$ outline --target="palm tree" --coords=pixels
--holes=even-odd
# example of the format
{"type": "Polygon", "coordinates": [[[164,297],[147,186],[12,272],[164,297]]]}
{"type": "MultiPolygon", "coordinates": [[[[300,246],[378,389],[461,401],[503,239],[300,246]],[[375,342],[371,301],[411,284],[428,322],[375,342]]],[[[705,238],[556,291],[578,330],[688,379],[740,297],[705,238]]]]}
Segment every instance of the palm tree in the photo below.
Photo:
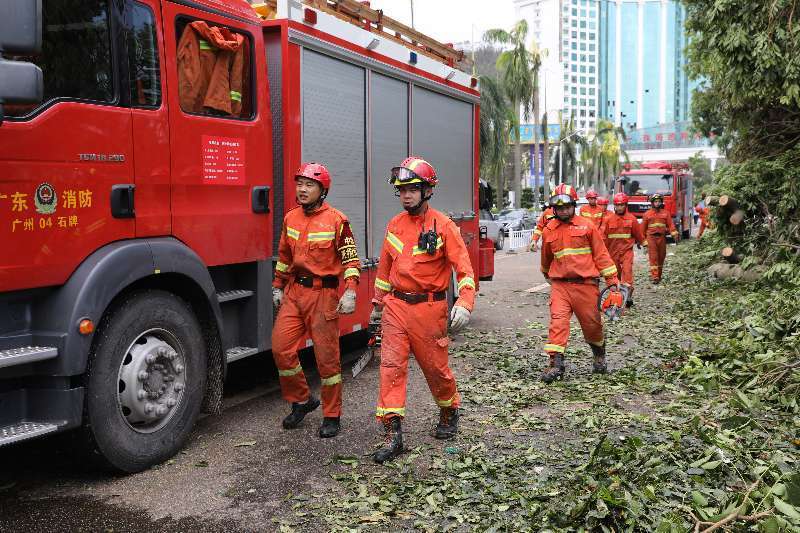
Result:
{"type": "Polygon", "coordinates": [[[515,125],[515,118],[509,106],[502,86],[493,78],[489,76],[480,76],[481,95],[480,116],[480,136],[481,148],[480,155],[481,173],[488,180],[493,177],[498,195],[498,205],[502,206],[500,200],[505,189],[503,181],[505,163],[509,150],[508,140],[515,125]]]}
{"type": "Polygon", "coordinates": [[[530,52],[531,60],[531,74],[533,81],[532,103],[534,144],[533,145],[533,171],[534,184],[533,191],[535,204],[538,198],[540,160],[539,159],[539,79],[539,70],[543,61],[547,54],[547,50],[540,49],[535,41],[532,44],[530,52]]]}
{"type": "Polygon", "coordinates": [[[574,176],[580,162],[578,158],[578,147],[586,147],[586,141],[582,134],[575,129],[574,113],[569,119],[562,120],[559,142],[554,155],[554,165],[557,173],[561,170],[558,180],[559,183],[566,183],[570,181],[574,181],[574,176]]]}
{"type": "Polygon", "coordinates": [[[543,156],[544,162],[543,164],[544,170],[543,194],[545,202],[550,196],[550,178],[551,174],[550,169],[549,144],[549,129],[547,112],[545,112],[542,117],[541,128],[541,132],[544,140],[543,151],[543,156]]]}
{"type": "MultiPolygon", "coordinates": [[[[484,41],[510,45],[509,49],[503,51],[498,58],[497,64],[506,94],[511,104],[511,108],[518,125],[520,121],[521,107],[525,118],[529,117],[534,84],[531,74],[531,53],[526,47],[525,42],[528,31],[528,26],[526,20],[519,20],[509,32],[503,29],[490,29],[484,33],[484,41]]],[[[521,146],[519,129],[517,126],[514,130],[514,157],[513,164],[514,174],[513,178],[514,206],[519,208],[521,196],[521,174],[520,170],[521,156],[521,146]]]]}

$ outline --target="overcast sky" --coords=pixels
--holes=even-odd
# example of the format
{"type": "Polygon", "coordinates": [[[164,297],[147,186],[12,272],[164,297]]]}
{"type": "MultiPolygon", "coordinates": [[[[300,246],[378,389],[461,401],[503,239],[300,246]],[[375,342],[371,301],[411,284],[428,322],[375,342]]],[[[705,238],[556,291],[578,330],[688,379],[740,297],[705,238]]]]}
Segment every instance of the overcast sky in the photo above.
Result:
{"type": "MultiPolygon", "coordinates": [[[[459,42],[472,40],[474,25],[474,40],[479,41],[484,31],[488,29],[498,27],[509,29],[515,21],[512,0],[414,0],[414,17],[415,29],[425,33],[441,42],[459,42]]],[[[411,26],[411,0],[373,0],[369,3],[373,9],[383,9],[385,15],[411,26]]]]}

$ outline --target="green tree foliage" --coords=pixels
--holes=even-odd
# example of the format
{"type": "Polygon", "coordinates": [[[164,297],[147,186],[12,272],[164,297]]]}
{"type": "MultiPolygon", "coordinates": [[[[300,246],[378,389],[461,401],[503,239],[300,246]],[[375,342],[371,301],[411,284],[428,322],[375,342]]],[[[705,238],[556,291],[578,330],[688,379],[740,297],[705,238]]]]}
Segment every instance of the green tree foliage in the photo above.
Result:
{"type": "Polygon", "coordinates": [[[700,151],[688,159],[688,163],[692,172],[694,188],[694,200],[696,204],[703,193],[708,193],[714,181],[710,161],[703,156],[700,151]]]}
{"type": "Polygon", "coordinates": [[[523,188],[522,191],[521,201],[520,203],[522,208],[529,209],[533,207],[535,202],[534,195],[534,190],[531,188],[523,188]]]}
{"type": "Polygon", "coordinates": [[[480,76],[481,97],[480,120],[480,155],[481,175],[488,180],[493,179],[496,192],[504,190],[506,186],[503,179],[504,175],[505,162],[509,153],[509,147],[508,140],[513,130],[517,128],[516,118],[510,108],[502,86],[496,79],[490,76],[480,76]]]}

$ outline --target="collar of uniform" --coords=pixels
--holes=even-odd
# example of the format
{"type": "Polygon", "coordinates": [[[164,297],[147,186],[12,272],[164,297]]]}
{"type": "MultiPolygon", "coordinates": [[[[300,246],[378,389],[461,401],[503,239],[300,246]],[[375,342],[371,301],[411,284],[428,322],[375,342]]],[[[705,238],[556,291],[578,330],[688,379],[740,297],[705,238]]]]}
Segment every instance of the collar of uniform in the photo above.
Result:
{"type": "Polygon", "coordinates": [[[314,216],[325,211],[330,208],[328,203],[323,201],[323,202],[318,208],[311,212],[308,212],[304,210],[303,209],[303,213],[308,217],[314,216]]]}

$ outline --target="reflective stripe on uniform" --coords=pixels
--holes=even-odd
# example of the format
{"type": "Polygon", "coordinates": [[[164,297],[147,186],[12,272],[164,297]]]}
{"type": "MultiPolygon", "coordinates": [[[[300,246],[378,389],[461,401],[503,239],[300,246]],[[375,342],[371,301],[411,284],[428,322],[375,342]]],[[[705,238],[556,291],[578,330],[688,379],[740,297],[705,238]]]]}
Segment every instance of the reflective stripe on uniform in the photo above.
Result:
{"type": "Polygon", "coordinates": [[[213,48],[207,41],[203,40],[199,40],[199,44],[200,50],[213,50],[213,48]]]}
{"type": "Polygon", "coordinates": [[[286,230],[287,236],[293,239],[298,240],[299,240],[300,236],[300,234],[299,230],[292,228],[287,226],[286,230]]]}
{"type": "Polygon", "coordinates": [[[321,385],[324,386],[332,386],[342,382],[342,378],[340,373],[335,375],[327,378],[322,378],[321,381],[321,385]]]}
{"type": "Polygon", "coordinates": [[[391,407],[385,408],[377,407],[376,410],[376,416],[380,417],[389,414],[397,414],[401,416],[405,416],[405,407],[391,407]]]}
{"type": "Polygon", "coordinates": [[[602,270],[601,269],[600,273],[603,277],[607,277],[609,276],[617,273],[617,268],[614,264],[602,270]]]}
{"type": "Polygon", "coordinates": [[[605,345],[605,341],[604,340],[596,341],[587,340],[588,343],[595,346],[599,347],[603,347],[605,345]]]}
{"type": "Polygon", "coordinates": [[[234,91],[230,91],[230,97],[232,101],[241,102],[242,100],[242,96],[240,92],[234,91]]]}
{"type": "Polygon", "coordinates": [[[565,347],[559,345],[551,344],[545,344],[544,347],[544,351],[548,352],[565,353],[565,347]]]}
{"type": "Polygon", "coordinates": [[[608,238],[613,239],[624,239],[631,238],[631,234],[629,233],[627,234],[610,234],[609,233],[608,238]]]}
{"type": "Polygon", "coordinates": [[[308,242],[312,242],[329,241],[335,239],[335,231],[329,232],[310,232],[307,238],[308,242]]]}
{"type": "Polygon", "coordinates": [[[541,231],[538,227],[534,229],[534,235],[542,235],[542,229],[541,231]]]}
{"type": "Polygon", "coordinates": [[[288,272],[289,267],[290,266],[286,264],[279,261],[278,260],[276,267],[276,271],[284,273],[288,272]]]}
{"type": "Polygon", "coordinates": [[[386,238],[390,245],[394,248],[400,253],[402,253],[404,246],[403,242],[396,236],[390,232],[387,232],[387,236],[386,238]]]}
{"type": "Polygon", "coordinates": [[[455,393],[450,399],[444,400],[438,400],[437,398],[436,402],[439,407],[451,407],[455,398],[455,393]]]}
{"type": "Polygon", "coordinates": [[[390,283],[382,279],[378,278],[376,278],[375,283],[375,287],[381,290],[386,291],[388,292],[392,290],[392,287],[390,283]]]}
{"type": "Polygon", "coordinates": [[[279,376],[284,377],[290,377],[298,374],[302,372],[302,366],[299,364],[294,368],[286,370],[280,370],[279,368],[279,376]]]}
{"type": "Polygon", "coordinates": [[[344,273],[344,277],[345,279],[351,277],[360,277],[360,272],[359,268],[351,267],[346,269],[344,273]]]}
{"type": "Polygon", "coordinates": [[[459,291],[466,286],[468,286],[474,289],[475,289],[475,283],[473,278],[467,276],[458,282],[458,289],[459,291]]]}
{"type": "Polygon", "coordinates": [[[650,222],[649,225],[649,227],[666,227],[666,225],[665,223],[657,222],[650,222]]]}
{"type": "Polygon", "coordinates": [[[554,253],[554,257],[559,260],[561,257],[575,255],[580,255],[591,254],[592,252],[590,247],[586,247],[584,248],[566,248],[560,251],[554,253]]]}

